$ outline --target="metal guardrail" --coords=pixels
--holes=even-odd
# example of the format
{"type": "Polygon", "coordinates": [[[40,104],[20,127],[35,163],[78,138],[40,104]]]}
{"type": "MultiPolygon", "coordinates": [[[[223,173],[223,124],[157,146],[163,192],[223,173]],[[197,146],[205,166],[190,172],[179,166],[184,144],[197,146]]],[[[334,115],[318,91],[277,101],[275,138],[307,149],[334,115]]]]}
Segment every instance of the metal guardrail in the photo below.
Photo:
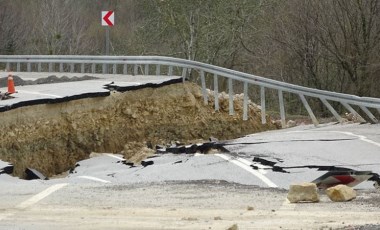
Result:
{"type": "Polygon", "coordinates": [[[281,120],[282,126],[286,128],[285,112],[283,92],[286,92],[298,95],[314,124],[318,126],[318,121],[311,108],[305,96],[319,99],[340,123],[343,119],[328,101],[340,102],[349,112],[356,116],[362,121],[366,121],[351,105],[358,106],[368,117],[371,123],[378,123],[378,121],[369,108],[376,109],[380,115],[380,98],[359,97],[352,95],[321,90],[290,84],[220,67],[199,62],[170,57],[154,56],[65,56],[43,55],[0,55],[0,63],[5,63],[6,69],[21,72],[26,64],[26,71],[30,72],[35,68],[39,73],[43,70],[46,72],[63,72],[67,69],[70,72],[87,73],[96,73],[97,67],[101,66],[101,73],[109,73],[118,74],[118,67],[122,66],[120,73],[128,74],[128,65],[133,65],[133,74],[139,74],[139,68],[142,74],[149,74],[150,69],[150,65],[155,65],[155,75],[161,75],[161,66],[167,66],[167,75],[173,75],[173,67],[177,67],[182,68],[182,76],[185,81],[188,70],[196,70],[200,72],[202,91],[205,103],[209,102],[205,82],[205,73],[213,73],[215,110],[219,110],[218,78],[223,77],[228,79],[229,101],[229,113],[234,115],[233,98],[233,81],[241,81],[244,85],[243,116],[244,121],[248,119],[248,84],[256,85],[260,87],[260,93],[262,116],[262,123],[266,124],[265,99],[265,92],[266,88],[277,90],[278,94],[281,120]],[[110,64],[112,67],[112,71],[107,71],[110,64]],[[140,68],[144,65],[144,69],[140,68]]]}

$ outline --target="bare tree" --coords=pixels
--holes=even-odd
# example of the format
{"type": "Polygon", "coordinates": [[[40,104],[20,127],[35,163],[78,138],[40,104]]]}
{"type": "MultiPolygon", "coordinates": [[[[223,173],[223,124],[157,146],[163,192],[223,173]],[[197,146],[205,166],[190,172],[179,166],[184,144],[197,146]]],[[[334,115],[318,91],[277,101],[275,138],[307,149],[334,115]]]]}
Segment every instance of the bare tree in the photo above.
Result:
{"type": "Polygon", "coordinates": [[[1,0],[0,15],[0,53],[5,54],[14,54],[18,51],[16,50],[21,47],[24,41],[26,36],[24,36],[28,30],[25,26],[22,20],[22,9],[18,7],[18,4],[21,4],[21,2],[17,0],[12,2],[1,0]]]}
{"type": "Polygon", "coordinates": [[[78,1],[68,0],[39,0],[34,10],[37,19],[34,28],[33,36],[34,38],[34,48],[37,53],[44,54],[74,54],[89,53],[93,48],[92,43],[86,37],[87,23],[82,19],[80,4],[76,3],[78,1]]]}
{"type": "Polygon", "coordinates": [[[314,5],[316,11],[321,12],[320,16],[314,18],[318,29],[318,38],[320,42],[327,50],[330,55],[330,61],[337,64],[346,74],[349,78],[353,92],[360,96],[373,96],[374,90],[378,91],[379,82],[376,87],[371,87],[371,82],[375,72],[379,71],[378,60],[378,56],[380,45],[380,2],[376,0],[335,0],[333,1],[316,1],[314,5]]]}

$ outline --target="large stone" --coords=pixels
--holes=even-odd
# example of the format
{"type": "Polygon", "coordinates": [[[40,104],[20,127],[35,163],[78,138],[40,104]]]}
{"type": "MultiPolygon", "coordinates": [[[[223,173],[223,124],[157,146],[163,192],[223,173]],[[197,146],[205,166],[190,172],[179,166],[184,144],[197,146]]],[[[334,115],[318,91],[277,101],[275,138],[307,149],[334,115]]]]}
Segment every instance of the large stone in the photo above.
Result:
{"type": "Polygon", "coordinates": [[[294,127],[297,125],[295,121],[291,120],[290,119],[287,123],[287,127],[289,128],[294,127]]]}
{"type": "Polygon", "coordinates": [[[326,193],[330,199],[331,200],[335,202],[342,202],[349,201],[356,198],[356,191],[352,188],[348,186],[340,184],[333,187],[327,189],[326,192],[326,193]]]}
{"type": "Polygon", "coordinates": [[[319,197],[316,184],[312,183],[302,183],[300,184],[294,184],[290,185],[290,187],[287,198],[291,203],[306,202],[319,202],[319,197]]]}

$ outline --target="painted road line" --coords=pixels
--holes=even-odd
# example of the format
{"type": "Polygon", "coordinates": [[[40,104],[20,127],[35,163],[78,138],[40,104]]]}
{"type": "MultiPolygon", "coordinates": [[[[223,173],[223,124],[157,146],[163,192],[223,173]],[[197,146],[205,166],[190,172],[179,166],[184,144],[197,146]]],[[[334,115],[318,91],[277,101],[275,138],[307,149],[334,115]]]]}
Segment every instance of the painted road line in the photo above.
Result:
{"type": "MultiPolygon", "coordinates": [[[[67,183],[60,183],[62,184],[57,184],[53,185],[50,187],[39,193],[25,201],[17,205],[15,208],[21,210],[25,209],[37,203],[43,199],[50,195],[56,191],[68,185],[67,183]]],[[[16,212],[14,209],[13,211],[6,213],[0,215],[0,221],[10,217],[16,214],[16,212]]]]}
{"type": "Polygon", "coordinates": [[[252,165],[257,167],[259,172],[262,174],[266,174],[268,172],[265,169],[271,168],[266,166],[265,166],[261,164],[254,162],[251,163],[251,162],[243,158],[236,158],[236,160],[237,160],[244,164],[248,166],[251,166],[252,165]]]}
{"type": "Polygon", "coordinates": [[[217,156],[234,164],[249,172],[258,178],[263,182],[269,187],[273,187],[274,188],[278,187],[278,186],[265,176],[256,170],[253,169],[249,166],[237,160],[230,156],[228,156],[224,154],[215,154],[215,156],[217,156]]]}
{"type": "Polygon", "coordinates": [[[104,183],[111,183],[110,181],[104,180],[96,177],[88,176],[79,176],[76,178],[79,178],[91,180],[104,183]]]}
{"type": "Polygon", "coordinates": [[[122,161],[125,160],[125,159],[116,155],[112,154],[105,154],[108,156],[122,161]]]}
{"type": "Polygon", "coordinates": [[[351,136],[356,137],[360,140],[374,145],[380,147],[380,143],[374,141],[367,138],[366,136],[360,135],[355,134],[351,132],[337,131],[315,131],[309,130],[311,131],[290,131],[286,133],[301,133],[310,132],[312,133],[321,132],[336,133],[343,134],[351,136]]]}
{"type": "Polygon", "coordinates": [[[50,187],[34,196],[27,200],[16,206],[17,209],[24,209],[29,207],[35,204],[41,200],[45,198],[54,192],[68,185],[67,183],[63,183],[61,184],[56,184],[50,187]]]}
{"type": "Polygon", "coordinates": [[[360,139],[360,140],[374,145],[380,147],[380,143],[374,141],[367,138],[366,136],[360,135],[355,134],[351,132],[350,132],[334,131],[330,131],[328,132],[339,133],[344,134],[356,137],[360,139]]]}
{"type": "Polygon", "coordinates": [[[48,96],[52,97],[61,98],[62,96],[51,94],[42,93],[38,92],[29,91],[21,90],[16,90],[20,93],[23,93],[37,95],[48,96]]]}
{"type": "Polygon", "coordinates": [[[0,215],[0,221],[1,221],[10,217],[14,215],[15,215],[15,211],[10,212],[1,214],[0,215]]]}

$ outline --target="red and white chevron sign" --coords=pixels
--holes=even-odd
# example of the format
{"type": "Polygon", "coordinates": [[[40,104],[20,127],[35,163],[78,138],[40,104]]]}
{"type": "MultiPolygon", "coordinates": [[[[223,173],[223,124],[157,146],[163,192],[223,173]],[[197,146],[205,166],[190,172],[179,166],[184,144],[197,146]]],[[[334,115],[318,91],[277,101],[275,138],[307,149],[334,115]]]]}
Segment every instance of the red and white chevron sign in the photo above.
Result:
{"type": "Polygon", "coordinates": [[[102,11],[101,14],[102,20],[101,18],[102,26],[113,26],[114,24],[114,11],[102,11]]]}
{"type": "Polygon", "coordinates": [[[343,184],[349,186],[349,187],[353,187],[361,183],[362,182],[366,181],[374,175],[371,171],[330,171],[325,174],[321,176],[313,181],[317,186],[318,188],[325,189],[339,184],[343,184]]]}

